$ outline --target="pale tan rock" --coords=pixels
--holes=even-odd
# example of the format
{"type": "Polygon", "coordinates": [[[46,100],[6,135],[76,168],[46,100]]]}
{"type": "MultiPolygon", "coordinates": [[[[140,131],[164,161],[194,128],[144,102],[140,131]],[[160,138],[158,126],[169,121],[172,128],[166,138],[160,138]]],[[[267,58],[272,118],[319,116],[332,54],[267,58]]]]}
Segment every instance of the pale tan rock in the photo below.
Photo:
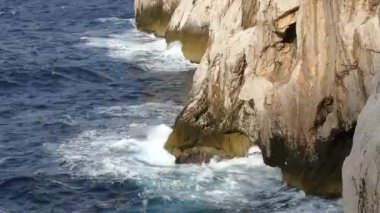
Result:
{"type": "Polygon", "coordinates": [[[345,160],[343,168],[343,197],[345,212],[348,213],[358,213],[356,212],[375,213],[380,212],[380,130],[380,91],[379,87],[380,83],[380,75],[378,74],[376,79],[374,79],[372,91],[371,95],[365,107],[359,117],[357,127],[355,131],[353,146],[351,153],[345,160]]]}
{"type": "Polygon", "coordinates": [[[179,4],[180,0],[135,0],[134,4],[135,10],[136,25],[139,30],[155,33],[155,34],[160,36],[164,36],[168,24],[172,15],[179,4]]]}
{"type": "Polygon", "coordinates": [[[186,150],[199,146],[210,146],[230,154],[241,155],[241,151],[247,144],[239,142],[245,137],[249,139],[249,144],[257,144],[261,147],[265,163],[270,165],[280,167],[283,172],[285,181],[310,193],[328,195],[341,195],[341,167],[351,148],[353,134],[358,116],[367,101],[371,79],[380,68],[379,40],[380,36],[379,17],[379,0],[306,0],[302,1],[260,0],[222,0],[211,2],[210,7],[208,47],[194,76],[194,81],[190,99],[176,122],[173,133],[169,138],[166,148],[178,157],[186,150]],[[236,133],[240,137],[229,137],[227,146],[219,146],[216,139],[224,138],[236,133]]]}

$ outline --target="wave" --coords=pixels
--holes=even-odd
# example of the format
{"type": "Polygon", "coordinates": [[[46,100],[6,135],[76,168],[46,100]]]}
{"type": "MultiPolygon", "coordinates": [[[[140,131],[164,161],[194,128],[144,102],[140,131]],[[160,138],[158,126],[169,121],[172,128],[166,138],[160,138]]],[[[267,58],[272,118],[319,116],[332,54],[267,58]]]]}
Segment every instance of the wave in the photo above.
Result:
{"type": "Polygon", "coordinates": [[[196,65],[185,59],[181,49],[182,48],[181,43],[177,42],[167,45],[165,39],[156,37],[152,34],[148,34],[137,30],[133,19],[121,19],[115,17],[96,19],[101,22],[109,22],[113,24],[116,24],[128,22],[130,24],[130,28],[124,32],[119,34],[113,34],[103,37],[92,37],[88,36],[80,38],[84,41],[84,46],[88,47],[106,49],[109,57],[122,60],[132,64],[134,64],[147,71],[165,72],[182,71],[187,71],[195,68],[196,65]]]}
{"type": "Polygon", "coordinates": [[[114,179],[127,178],[139,180],[145,175],[144,169],[154,166],[165,166],[174,165],[175,159],[163,149],[163,145],[172,130],[167,125],[154,125],[163,122],[171,122],[182,107],[171,103],[147,103],[140,105],[133,105],[102,107],[95,108],[88,116],[93,120],[98,120],[111,119],[115,122],[125,121],[125,124],[117,124],[118,128],[114,130],[112,127],[104,129],[103,128],[88,130],[83,132],[73,139],[61,146],[57,151],[67,166],[74,171],[84,175],[95,177],[108,175],[114,179]],[[148,129],[149,134],[145,134],[148,129]],[[105,158],[98,158],[102,156],[105,158]],[[76,170],[77,167],[81,169],[76,170]],[[84,149],[79,148],[84,147],[84,149]]]}
{"type": "MultiPolygon", "coordinates": [[[[116,181],[122,179],[133,179],[146,185],[165,184],[165,187],[154,188],[154,192],[159,192],[156,190],[163,190],[172,196],[178,196],[176,189],[181,190],[182,187],[187,189],[189,184],[199,183],[193,187],[202,187],[203,183],[212,181],[214,175],[219,172],[226,172],[228,178],[223,181],[221,180],[224,184],[234,185],[234,177],[245,174],[239,171],[238,167],[255,167],[264,165],[260,155],[253,155],[248,158],[240,158],[227,161],[217,162],[212,162],[211,164],[199,166],[195,165],[175,165],[175,158],[166,151],[163,147],[165,142],[172,130],[166,125],[162,124],[157,126],[151,127],[145,125],[131,124],[130,127],[145,129],[145,135],[141,138],[132,138],[112,132],[105,134],[100,131],[94,130],[85,131],[70,141],[59,148],[61,154],[64,160],[71,170],[95,178],[107,177],[116,181]],[[183,182],[172,185],[178,177],[183,182]]],[[[201,193],[210,194],[219,194],[221,191],[209,190],[205,190],[201,193]]]]}
{"type": "Polygon", "coordinates": [[[231,159],[218,162],[214,161],[206,165],[176,165],[174,157],[163,148],[165,142],[172,130],[169,126],[162,124],[153,126],[156,120],[169,120],[174,119],[174,115],[166,114],[170,109],[181,108],[175,105],[150,103],[137,106],[126,106],[104,107],[94,110],[95,114],[119,117],[125,116],[126,128],[110,129],[94,129],[85,131],[61,146],[58,150],[61,160],[72,173],[112,184],[116,182],[134,180],[143,190],[141,196],[147,200],[157,198],[169,201],[184,202],[195,202],[210,208],[241,209],[252,210],[263,209],[274,212],[338,212],[341,207],[339,201],[330,201],[312,197],[305,197],[304,193],[283,184],[279,170],[265,166],[259,150],[256,146],[250,149],[248,157],[231,159]],[[129,122],[134,113],[139,117],[138,111],[143,112],[140,117],[129,122]],[[150,116],[152,112],[156,112],[155,119],[150,116]]]}
{"type": "Polygon", "coordinates": [[[9,7],[9,9],[4,11],[0,11],[0,17],[5,18],[11,18],[15,17],[18,13],[18,11],[14,9],[10,9],[9,7]]]}

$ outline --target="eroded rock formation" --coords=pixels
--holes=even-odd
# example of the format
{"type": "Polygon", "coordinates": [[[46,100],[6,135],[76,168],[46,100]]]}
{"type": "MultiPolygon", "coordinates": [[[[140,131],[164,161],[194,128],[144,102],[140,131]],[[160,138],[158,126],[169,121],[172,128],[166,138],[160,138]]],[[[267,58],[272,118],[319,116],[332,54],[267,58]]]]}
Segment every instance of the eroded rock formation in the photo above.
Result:
{"type": "Polygon", "coordinates": [[[174,13],[170,22],[167,28],[166,34],[165,36],[168,43],[175,41],[179,41],[183,44],[182,49],[185,57],[190,60],[195,62],[199,62],[203,56],[207,47],[210,19],[209,21],[212,2],[212,0],[193,0],[191,1],[181,1],[179,5],[174,13]]]}
{"type": "Polygon", "coordinates": [[[365,107],[359,117],[357,127],[355,131],[353,146],[351,153],[345,160],[343,170],[343,193],[345,212],[348,213],[371,213],[380,212],[380,130],[380,75],[378,75],[374,82],[371,95],[365,107]]]}
{"type": "Polygon", "coordinates": [[[184,55],[188,60],[199,63],[205,52],[207,46],[209,31],[209,24],[210,12],[212,4],[212,0],[194,0],[190,1],[172,0],[135,0],[136,25],[139,30],[153,33],[159,36],[166,37],[167,44],[177,41],[181,42],[184,55]]]}
{"type": "Polygon", "coordinates": [[[285,180],[291,185],[304,189],[308,193],[327,195],[341,195],[341,168],[345,158],[351,150],[353,134],[358,116],[368,98],[370,82],[375,72],[380,69],[380,49],[379,0],[302,0],[223,0],[209,2],[209,34],[208,47],[195,74],[191,96],[184,109],[177,119],[173,131],[165,147],[176,156],[179,163],[207,160],[214,155],[223,157],[244,156],[251,144],[257,144],[261,147],[264,159],[268,165],[280,167],[285,180]]]}
{"type": "Polygon", "coordinates": [[[135,11],[136,25],[139,30],[155,33],[156,35],[163,36],[165,35],[166,29],[172,15],[179,4],[180,0],[135,0],[135,11]]]}

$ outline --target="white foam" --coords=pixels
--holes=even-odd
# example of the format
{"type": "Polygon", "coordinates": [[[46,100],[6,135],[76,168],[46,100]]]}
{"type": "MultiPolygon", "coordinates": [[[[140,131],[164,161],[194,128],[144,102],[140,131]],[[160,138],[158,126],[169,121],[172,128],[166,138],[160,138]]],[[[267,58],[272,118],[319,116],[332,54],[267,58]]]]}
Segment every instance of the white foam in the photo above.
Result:
{"type": "MultiPolygon", "coordinates": [[[[276,170],[264,166],[260,155],[253,155],[246,158],[240,158],[217,162],[207,165],[175,165],[175,158],[166,151],[163,147],[171,131],[169,127],[164,124],[149,128],[143,127],[147,134],[145,139],[122,138],[120,134],[115,131],[110,131],[106,133],[97,130],[85,131],[62,146],[58,150],[62,159],[66,162],[69,169],[78,175],[84,175],[93,178],[100,179],[104,177],[108,181],[126,180],[134,179],[144,187],[146,196],[151,197],[161,196],[170,199],[176,199],[200,201],[213,204],[230,202],[235,203],[236,201],[241,204],[249,201],[245,197],[248,188],[253,191],[258,190],[253,187],[247,188],[244,182],[254,182],[257,172],[263,171],[270,172],[271,175],[276,175],[276,170]],[[259,169],[255,173],[255,168],[259,169]]],[[[264,179],[266,174],[262,174],[264,179]]]]}
{"type": "Polygon", "coordinates": [[[142,105],[101,107],[96,108],[88,115],[94,118],[117,118],[121,117],[125,122],[124,127],[121,123],[117,129],[94,129],[85,131],[61,146],[58,150],[58,153],[69,169],[79,174],[88,176],[97,177],[107,175],[114,179],[120,179],[130,178],[139,180],[145,177],[151,177],[155,176],[155,172],[147,176],[144,170],[152,166],[173,166],[175,159],[162,148],[171,131],[169,127],[165,125],[150,126],[147,124],[172,120],[182,107],[168,103],[164,104],[158,103],[147,103],[142,105]],[[141,137],[134,137],[136,135],[141,137]]]}
{"type": "Polygon", "coordinates": [[[163,147],[172,129],[164,124],[153,126],[149,124],[155,123],[155,119],[164,120],[174,120],[174,115],[166,112],[179,110],[179,106],[167,104],[155,104],[151,103],[138,106],[123,106],[101,107],[94,110],[95,115],[122,117],[126,124],[125,132],[121,132],[114,129],[98,129],[86,130],[57,149],[61,161],[66,162],[65,167],[75,174],[108,182],[127,180],[135,180],[144,191],[142,196],[146,199],[161,197],[166,200],[194,201],[210,206],[223,206],[223,208],[234,208],[256,206],[260,206],[262,202],[272,202],[281,206],[284,199],[289,200],[292,212],[322,212],[339,209],[335,203],[316,198],[306,199],[298,190],[286,191],[280,191],[282,180],[279,170],[265,166],[258,148],[251,148],[250,153],[247,158],[238,158],[217,162],[213,162],[208,165],[174,165],[175,160],[163,147]],[[128,122],[130,116],[134,117],[133,112],[143,112],[136,117],[144,123],[128,122]],[[134,137],[136,131],[144,133],[145,137],[134,137]],[[158,113],[157,117],[151,116],[152,111],[158,113]],[[323,211],[319,210],[319,206],[324,206],[323,211]]]}
{"type": "Polygon", "coordinates": [[[119,24],[127,22],[129,23],[131,22],[130,20],[132,19],[125,19],[114,17],[109,17],[105,18],[99,18],[95,20],[103,23],[110,22],[115,24],[119,24]]]}
{"type": "Polygon", "coordinates": [[[62,159],[72,171],[78,174],[88,176],[95,178],[105,176],[114,180],[123,179],[129,179],[142,180],[145,178],[158,178],[158,173],[154,172],[157,166],[174,166],[175,158],[162,147],[171,131],[168,126],[162,125],[158,126],[149,128],[149,132],[146,139],[141,140],[132,138],[123,138],[116,133],[105,133],[101,131],[91,130],[83,132],[73,139],[59,147],[58,151],[62,159]],[[150,173],[145,172],[151,167],[153,171],[150,173]]]}
{"type": "Polygon", "coordinates": [[[249,149],[248,154],[251,155],[261,153],[261,151],[259,147],[257,146],[253,146],[249,149]]]}
{"type": "Polygon", "coordinates": [[[117,34],[111,34],[105,37],[82,37],[85,46],[89,47],[106,49],[108,52],[108,56],[113,58],[118,59],[135,64],[145,70],[150,71],[156,71],[160,72],[167,71],[187,71],[195,68],[196,65],[186,60],[183,55],[181,49],[181,45],[178,41],[168,46],[167,45],[165,39],[156,37],[152,34],[148,34],[137,30],[134,24],[134,20],[132,19],[127,20],[119,19],[115,17],[105,18],[97,19],[97,21],[104,22],[109,22],[117,24],[123,21],[128,21],[131,25],[131,27],[123,33],[117,34]]]}
{"type": "Polygon", "coordinates": [[[170,154],[164,149],[163,150],[164,145],[172,130],[168,126],[164,125],[160,125],[150,129],[146,141],[137,141],[141,148],[140,153],[137,157],[137,159],[148,164],[158,166],[173,166],[175,163],[175,157],[170,154]]]}

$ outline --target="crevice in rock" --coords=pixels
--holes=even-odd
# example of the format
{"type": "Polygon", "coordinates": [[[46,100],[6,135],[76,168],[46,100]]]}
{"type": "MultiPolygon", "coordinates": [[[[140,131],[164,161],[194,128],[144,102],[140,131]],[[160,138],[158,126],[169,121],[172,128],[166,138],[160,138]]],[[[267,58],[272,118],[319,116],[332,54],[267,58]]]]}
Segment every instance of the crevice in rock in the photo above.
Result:
{"type": "Polygon", "coordinates": [[[237,62],[237,63],[234,70],[233,69],[233,73],[242,74],[246,68],[248,64],[247,63],[246,56],[244,53],[237,62]]]}
{"type": "Polygon", "coordinates": [[[318,105],[317,108],[317,112],[316,117],[314,121],[314,129],[317,129],[323,125],[327,118],[328,114],[332,112],[333,108],[334,99],[332,96],[324,98],[318,105]]]}
{"type": "MultiPolygon", "coordinates": [[[[366,202],[367,198],[366,196],[367,194],[366,183],[364,178],[359,178],[361,179],[357,180],[353,177],[352,177],[354,184],[355,189],[359,200],[358,201],[358,207],[357,212],[361,213],[365,213],[367,211],[366,208],[366,202]]],[[[367,169],[368,171],[368,168],[367,169]]]]}

